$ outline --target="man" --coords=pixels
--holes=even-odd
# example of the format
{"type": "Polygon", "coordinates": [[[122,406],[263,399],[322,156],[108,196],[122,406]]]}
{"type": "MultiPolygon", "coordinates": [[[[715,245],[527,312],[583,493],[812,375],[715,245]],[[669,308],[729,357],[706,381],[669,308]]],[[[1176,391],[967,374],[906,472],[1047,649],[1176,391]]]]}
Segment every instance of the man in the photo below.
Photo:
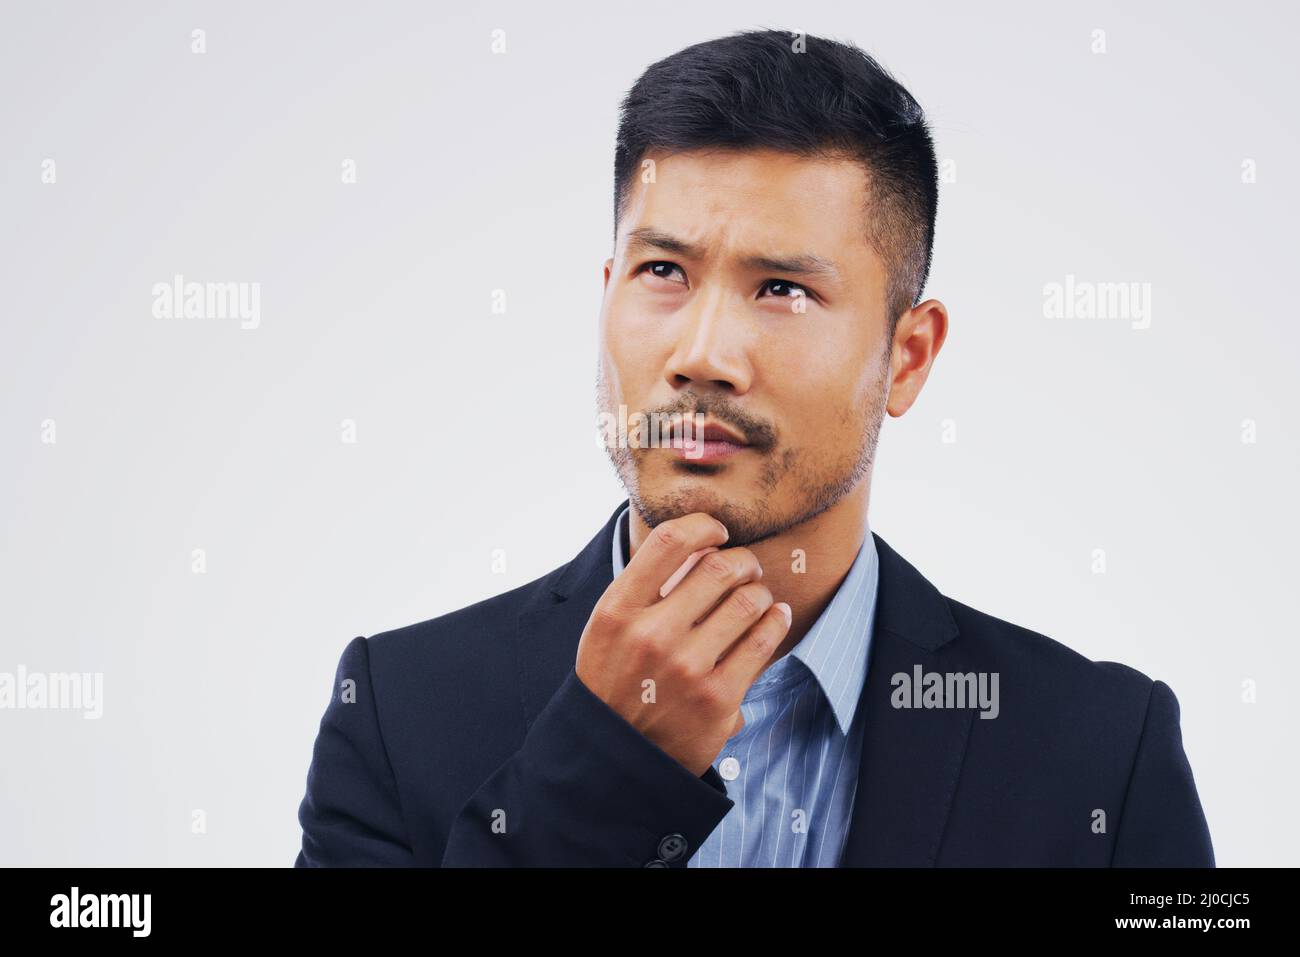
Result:
{"type": "Polygon", "coordinates": [[[919,297],[928,275],[937,201],[937,166],[929,130],[913,97],[856,47],[758,30],[690,47],[650,67],[624,99],[616,151],[614,252],[605,263],[597,388],[610,456],[630,496],[575,559],[540,579],[442,617],[347,644],[309,768],[297,865],[529,866],[1213,865],[1211,842],[1180,737],[1178,704],[1169,687],[1121,664],[1091,662],[1061,644],[948,599],[867,526],[874,447],[884,412],[900,417],[915,402],[948,332],[945,306],[919,297]]]}

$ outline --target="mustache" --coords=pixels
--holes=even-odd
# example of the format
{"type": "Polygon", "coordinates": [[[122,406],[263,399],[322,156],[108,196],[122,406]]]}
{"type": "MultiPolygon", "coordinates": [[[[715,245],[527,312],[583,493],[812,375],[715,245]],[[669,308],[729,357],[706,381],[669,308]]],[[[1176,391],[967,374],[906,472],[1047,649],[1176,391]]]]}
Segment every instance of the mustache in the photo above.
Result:
{"type": "Polygon", "coordinates": [[[704,398],[692,398],[688,396],[667,405],[645,410],[643,414],[663,417],[678,416],[689,419],[701,415],[725,424],[735,430],[745,442],[755,449],[768,449],[776,444],[776,431],[771,425],[741,411],[730,404],[704,398]]]}

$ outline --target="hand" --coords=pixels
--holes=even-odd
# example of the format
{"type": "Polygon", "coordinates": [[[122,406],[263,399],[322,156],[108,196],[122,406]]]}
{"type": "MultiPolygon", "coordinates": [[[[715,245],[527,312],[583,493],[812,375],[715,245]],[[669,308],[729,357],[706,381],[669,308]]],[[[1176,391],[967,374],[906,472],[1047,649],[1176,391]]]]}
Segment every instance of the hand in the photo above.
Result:
{"type": "Polygon", "coordinates": [[[763,572],[754,554],[747,548],[718,549],[728,538],[724,525],[705,513],[696,512],[659,524],[598,601],[579,641],[576,668],[578,678],[630,724],[697,776],[704,774],[728,739],[744,726],[739,707],[747,690],[768,664],[790,630],[790,606],[774,602],[770,591],[758,582],[763,572]]]}

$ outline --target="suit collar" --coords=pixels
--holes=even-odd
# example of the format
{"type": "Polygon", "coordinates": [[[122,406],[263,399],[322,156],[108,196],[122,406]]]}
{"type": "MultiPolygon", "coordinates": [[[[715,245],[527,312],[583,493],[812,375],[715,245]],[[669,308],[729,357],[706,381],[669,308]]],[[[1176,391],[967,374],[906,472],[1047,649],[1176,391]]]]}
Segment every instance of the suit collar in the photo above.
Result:
{"type": "Polygon", "coordinates": [[[558,600],[565,601],[581,588],[591,576],[600,572],[603,566],[607,579],[601,589],[601,593],[613,579],[613,572],[609,560],[616,530],[618,516],[628,504],[625,500],[611,514],[600,531],[562,571],[550,588],[558,600]]]}
{"type": "MultiPolygon", "coordinates": [[[[841,733],[848,735],[860,700],[860,694],[867,668],[874,621],[874,610],[878,595],[878,558],[873,537],[869,536],[863,542],[849,570],[829,603],[808,631],[790,651],[787,658],[799,660],[813,675],[831,707],[841,733]]],[[[779,661],[759,678],[760,682],[780,665],[779,661]]]]}
{"type": "MultiPolygon", "coordinates": [[[[968,709],[897,710],[891,706],[891,676],[920,664],[927,671],[972,671],[946,599],[927,579],[873,531],[878,561],[879,583],[867,674],[857,706],[859,718],[865,722],[857,788],[841,866],[932,866],[935,862],[956,787],[974,712],[968,709]]],[[[574,666],[578,643],[594,605],[614,578],[610,558],[617,518],[626,500],[613,510],[601,529],[572,561],[545,577],[519,614],[517,638],[524,719],[529,726],[574,666]]]]}
{"type": "Polygon", "coordinates": [[[613,533],[621,504],[609,517],[602,528],[572,561],[546,576],[520,612],[517,635],[522,700],[525,722],[529,726],[575,665],[578,643],[593,608],[614,577],[609,559],[613,533]]]}

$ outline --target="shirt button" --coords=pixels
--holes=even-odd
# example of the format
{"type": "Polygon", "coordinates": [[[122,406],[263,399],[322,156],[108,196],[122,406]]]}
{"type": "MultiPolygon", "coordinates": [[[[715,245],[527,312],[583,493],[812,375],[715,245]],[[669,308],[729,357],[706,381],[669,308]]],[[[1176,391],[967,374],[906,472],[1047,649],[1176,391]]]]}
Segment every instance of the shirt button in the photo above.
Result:
{"type": "Polygon", "coordinates": [[[729,756],[722,761],[719,765],[718,770],[723,779],[729,781],[735,780],[740,775],[740,765],[737,759],[729,756]]]}
{"type": "Polygon", "coordinates": [[[685,854],[689,843],[681,833],[673,833],[663,837],[658,846],[658,857],[669,863],[672,863],[682,858],[685,854]]]}
{"type": "Polygon", "coordinates": [[[642,866],[644,867],[651,868],[668,868],[670,865],[665,861],[656,857],[642,866]]]}

